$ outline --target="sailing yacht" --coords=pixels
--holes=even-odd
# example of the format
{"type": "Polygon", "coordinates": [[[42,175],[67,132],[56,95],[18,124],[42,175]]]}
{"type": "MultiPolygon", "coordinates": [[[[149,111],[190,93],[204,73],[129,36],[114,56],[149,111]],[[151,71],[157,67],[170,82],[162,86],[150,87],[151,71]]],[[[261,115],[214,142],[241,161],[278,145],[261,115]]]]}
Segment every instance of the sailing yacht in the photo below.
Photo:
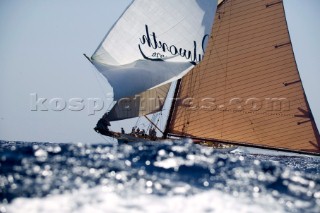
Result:
{"type": "MultiPolygon", "coordinates": [[[[319,133],[306,97],[296,63],[288,29],[282,0],[226,0],[214,1],[208,0],[160,1],[135,0],[128,8],[108,34],[90,60],[107,79],[114,90],[114,98],[117,102],[102,120],[113,121],[148,115],[162,110],[170,88],[176,85],[166,126],[163,131],[163,138],[176,137],[238,145],[305,153],[320,154],[320,140],[319,133]],[[120,47],[114,38],[122,40],[121,36],[126,36],[120,47]],[[143,34],[135,33],[144,30],[143,34]],[[124,51],[130,55],[123,55],[124,51]],[[150,99],[155,100],[146,103],[150,99]]],[[[135,140],[136,136],[110,132],[109,136],[127,140],[135,140]]]]}

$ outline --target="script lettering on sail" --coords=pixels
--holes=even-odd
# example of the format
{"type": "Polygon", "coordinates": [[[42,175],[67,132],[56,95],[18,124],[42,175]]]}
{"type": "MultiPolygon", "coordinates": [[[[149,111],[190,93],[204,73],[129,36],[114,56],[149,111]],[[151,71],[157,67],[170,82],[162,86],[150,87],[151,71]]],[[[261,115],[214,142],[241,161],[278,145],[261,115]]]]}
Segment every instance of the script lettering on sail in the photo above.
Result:
{"type": "Polygon", "coordinates": [[[177,47],[177,46],[173,44],[169,44],[166,42],[159,39],[155,32],[149,33],[149,29],[148,25],[145,25],[145,33],[140,39],[140,44],[138,45],[140,52],[144,59],[156,61],[162,61],[168,58],[172,57],[179,56],[188,60],[194,65],[198,63],[203,59],[203,55],[205,50],[205,46],[207,42],[209,35],[205,34],[202,40],[201,50],[202,52],[198,54],[197,52],[198,50],[198,45],[197,41],[193,41],[193,50],[188,50],[182,47],[177,47]],[[148,47],[153,49],[154,51],[151,56],[148,56],[143,49],[144,47],[148,47]]]}

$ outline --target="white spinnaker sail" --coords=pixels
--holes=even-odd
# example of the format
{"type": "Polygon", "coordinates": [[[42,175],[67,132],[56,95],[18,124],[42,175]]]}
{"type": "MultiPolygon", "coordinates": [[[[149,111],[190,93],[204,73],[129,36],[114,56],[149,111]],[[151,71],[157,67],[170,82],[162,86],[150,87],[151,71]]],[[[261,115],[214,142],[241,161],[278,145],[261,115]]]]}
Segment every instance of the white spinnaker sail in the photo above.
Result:
{"type": "Polygon", "coordinates": [[[113,89],[115,101],[125,97],[133,96],[149,89],[175,80],[181,77],[202,59],[211,29],[217,5],[217,0],[134,0],[110,31],[92,56],[92,62],[96,67],[108,80],[113,89]]]}

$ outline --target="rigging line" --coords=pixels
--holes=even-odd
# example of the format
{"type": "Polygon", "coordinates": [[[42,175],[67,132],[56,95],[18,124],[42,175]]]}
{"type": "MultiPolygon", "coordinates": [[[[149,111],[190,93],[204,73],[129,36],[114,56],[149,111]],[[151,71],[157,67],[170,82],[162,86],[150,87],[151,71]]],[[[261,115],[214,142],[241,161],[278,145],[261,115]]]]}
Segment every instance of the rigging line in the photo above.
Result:
{"type": "MultiPolygon", "coordinates": [[[[224,97],[223,99],[225,103],[225,98],[227,86],[228,70],[229,52],[229,43],[230,39],[231,23],[232,15],[231,10],[232,12],[232,6],[233,0],[230,1],[229,18],[228,34],[227,39],[227,49],[225,69],[225,73],[224,90],[224,97]]],[[[223,137],[224,125],[225,111],[222,111],[222,123],[221,133],[220,135],[222,139],[223,137]]]]}
{"type": "MultiPolygon", "coordinates": [[[[157,113],[156,113],[154,115],[153,113],[151,120],[152,120],[153,124],[157,118],[157,113]]],[[[152,123],[150,123],[150,127],[151,129],[153,125],[152,124],[152,123]]]]}
{"type": "MultiPolygon", "coordinates": [[[[201,83],[201,76],[200,69],[203,65],[204,64],[199,64],[198,68],[196,68],[200,70],[196,72],[195,71],[194,82],[193,87],[194,89],[192,94],[193,96],[194,99],[195,97],[194,98],[195,94],[195,91],[198,91],[200,87],[201,83]]],[[[194,114],[195,117],[196,115],[197,119],[200,112],[199,110],[196,110],[194,114]]],[[[191,118],[191,112],[189,115],[189,121],[191,118]]],[[[199,101],[197,100],[194,101],[198,104],[197,102],[199,101]]]]}
{"type": "Polygon", "coordinates": [[[109,99],[109,97],[107,97],[103,90],[101,83],[99,80],[98,76],[97,75],[98,73],[94,70],[92,70],[93,73],[98,83],[102,93],[105,97],[107,99],[109,99]]]}
{"type": "Polygon", "coordinates": [[[104,141],[109,142],[105,137],[98,133],[98,134],[104,141]]]}
{"type": "MultiPolygon", "coordinates": [[[[159,114],[157,115],[157,119],[155,123],[158,127],[159,125],[158,126],[160,119],[161,118],[159,114]]],[[[160,128],[159,127],[159,129],[160,129],[160,128]]],[[[163,132],[162,131],[162,133],[163,133],[163,132]]]]}
{"type": "MultiPolygon", "coordinates": [[[[152,127],[152,125],[149,121],[148,123],[147,130],[148,133],[149,131],[152,127]]],[[[153,121],[154,119],[155,114],[152,114],[151,120],[153,121]]],[[[145,116],[147,116],[146,114],[145,116]]]]}
{"type": "Polygon", "coordinates": [[[152,114],[151,120],[154,122],[156,116],[156,112],[155,114],[152,114]]]}
{"type": "MultiPolygon", "coordinates": [[[[97,81],[99,85],[99,88],[101,91],[106,100],[109,100],[110,98],[109,96],[108,98],[104,91],[101,83],[97,75],[98,73],[94,70],[92,69],[93,74],[97,81]]],[[[108,111],[110,111],[111,106],[115,103],[115,101],[111,101],[111,102],[108,107],[107,110],[108,111]]]]}
{"type": "MultiPolygon", "coordinates": [[[[192,92],[191,88],[192,84],[191,84],[195,70],[193,68],[188,75],[188,81],[186,95],[190,94],[192,92]]],[[[182,122],[184,125],[183,124],[182,134],[186,133],[185,132],[186,127],[185,123],[186,125],[188,122],[188,110],[185,108],[187,107],[181,106],[184,107],[183,116],[183,122],[182,122]]],[[[181,84],[182,86],[183,82],[181,82],[181,84]]],[[[180,87],[181,89],[181,85],[180,87]]]]}
{"type": "Polygon", "coordinates": [[[140,121],[140,118],[142,117],[138,117],[137,121],[136,121],[135,125],[137,128],[140,121]]]}
{"type": "Polygon", "coordinates": [[[161,119],[160,120],[160,127],[163,128],[163,115],[161,111],[160,116],[161,119]]]}
{"type": "Polygon", "coordinates": [[[159,125],[157,124],[161,121],[162,115],[162,113],[158,113],[158,119],[156,124],[159,125]]]}

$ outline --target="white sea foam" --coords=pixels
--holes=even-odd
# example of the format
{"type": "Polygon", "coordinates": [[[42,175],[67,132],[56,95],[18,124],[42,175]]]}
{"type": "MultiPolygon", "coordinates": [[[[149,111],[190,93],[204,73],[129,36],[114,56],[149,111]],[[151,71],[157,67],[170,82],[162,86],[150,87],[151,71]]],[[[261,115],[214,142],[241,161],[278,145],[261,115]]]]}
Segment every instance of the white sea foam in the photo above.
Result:
{"type": "Polygon", "coordinates": [[[309,155],[305,154],[301,154],[297,153],[289,152],[274,150],[263,149],[248,147],[243,147],[239,146],[239,147],[229,152],[232,153],[237,153],[242,154],[240,153],[249,154],[266,155],[275,156],[279,156],[296,157],[305,157],[318,158],[318,156],[309,155]]]}
{"type": "Polygon", "coordinates": [[[172,213],[176,212],[197,213],[205,212],[232,213],[271,213],[275,213],[286,212],[275,199],[268,195],[262,196],[258,198],[234,197],[228,194],[215,190],[205,192],[186,196],[182,195],[162,196],[142,194],[123,197],[113,192],[110,188],[104,187],[97,187],[92,189],[84,189],[71,193],[60,195],[54,195],[43,198],[31,198],[33,199],[21,198],[15,199],[11,204],[6,207],[7,212],[22,213],[28,212],[29,213],[62,213],[66,212],[85,213],[123,213],[139,213],[144,212],[161,213],[168,212],[172,213]]]}

